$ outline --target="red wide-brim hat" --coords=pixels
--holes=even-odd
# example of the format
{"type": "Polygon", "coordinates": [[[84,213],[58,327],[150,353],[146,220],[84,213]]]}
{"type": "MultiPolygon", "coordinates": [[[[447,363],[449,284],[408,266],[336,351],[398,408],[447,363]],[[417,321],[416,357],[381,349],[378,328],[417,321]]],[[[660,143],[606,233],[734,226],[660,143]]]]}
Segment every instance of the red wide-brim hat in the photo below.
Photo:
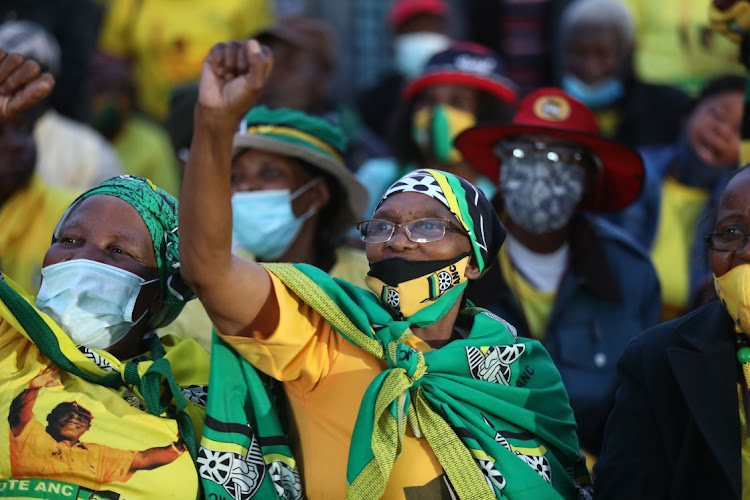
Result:
{"type": "Polygon", "coordinates": [[[481,125],[466,130],[456,137],[454,144],[466,160],[480,172],[495,182],[499,184],[501,164],[493,149],[498,142],[503,139],[520,135],[546,135],[560,138],[585,148],[598,157],[600,169],[597,187],[591,192],[586,194],[579,204],[580,209],[603,213],[617,211],[632,203],[640,194],[644,182],[645,172],[642,159],[636,151],[600,136],[594,113],[582,103],[557,88],[543,88],[529,94],[521,103],[511,125],[481,125]]]}

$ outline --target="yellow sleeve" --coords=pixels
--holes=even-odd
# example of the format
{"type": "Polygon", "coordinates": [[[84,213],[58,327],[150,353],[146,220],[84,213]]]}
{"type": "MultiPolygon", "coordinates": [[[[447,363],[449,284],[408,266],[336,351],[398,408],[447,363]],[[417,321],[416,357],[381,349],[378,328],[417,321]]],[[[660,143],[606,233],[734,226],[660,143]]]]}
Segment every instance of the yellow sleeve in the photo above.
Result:
{"type": "Polygon", "coordinates": [[[104,14],[100,30],[98,44],[100,50],[106,52],[122,57],[127,57],[131,55],[132,47],[131,43],[133,22],[140,4],[140,0],[111,0],[104,14]]]}
{"type": "Polygon", "coordinates": [[[628,9],[633,17],[633,24],[635,32],[637,32],[640,30],[638,28],[641,23],[641,18],[639,6],[639,0],[623,0],[622,2],[628,9]]]}
{"type": "MultiPolygon", "coordinates": [[[[339,351],[339,344],[346,341],[334,331],[330,325],[319,313],[303,302],[276,277],[271,274],[272,287],[278,306],[278,319],[270,332],[265,335],[258,330],[254,330],[251,337],[229,336],[218,334],[241,355],[256,368],[276,379],[286,383],[287,389],[298,393],[300,397],[305,393],[313,389],[320,379],[326,376],[339,351]]],[[[259,314],[269,316],[275,313],[267,307],[259,314]]]]}

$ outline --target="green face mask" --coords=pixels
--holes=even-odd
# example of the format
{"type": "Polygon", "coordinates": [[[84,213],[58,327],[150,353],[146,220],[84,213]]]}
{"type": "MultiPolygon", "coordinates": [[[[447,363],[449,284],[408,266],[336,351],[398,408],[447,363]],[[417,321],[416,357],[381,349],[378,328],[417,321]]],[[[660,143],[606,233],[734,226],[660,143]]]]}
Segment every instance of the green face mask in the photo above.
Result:
{"type": "Polygon", "coordinates": [[[476,118],[472,113],[446,105],[436,105],[438,106],[424,108],[415,112],[412,119],[412,137],[424,155],[441,163],[457,163],[463,159],[460,152],[453,147],[453,140],[461,132],[473,126],[476,122],[476,118]]]}

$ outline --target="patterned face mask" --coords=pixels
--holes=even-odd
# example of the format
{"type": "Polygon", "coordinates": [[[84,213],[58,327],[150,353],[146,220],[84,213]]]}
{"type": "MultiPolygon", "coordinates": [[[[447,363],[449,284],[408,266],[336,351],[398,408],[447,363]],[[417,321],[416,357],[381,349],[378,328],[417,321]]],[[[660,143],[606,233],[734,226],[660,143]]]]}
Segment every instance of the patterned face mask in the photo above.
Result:
{"type": "Polygon", "coordinates": [[[502,152],[502,166],[500,176],[500,189],[505,209],[512,220],[527,231],[537,234],[553,231],[564,227],[570,219],[582,197],[586,172],[582,166],[561,159],[551,160],[545,152],[539,151],[519,157],[502,152]]]}
{"type": "Polygon", "coordinates": [[[392,258],[372,263],[366,281],[369,288],[379,297],[381,301],[397,318],[407,320],[418,326],[427,326],[436,322],[452,307],[461,296],[467,284],[464,273],[472,255],[467,252],[452,259],[435,261],[412,261],[401,258],[392,258]]]}

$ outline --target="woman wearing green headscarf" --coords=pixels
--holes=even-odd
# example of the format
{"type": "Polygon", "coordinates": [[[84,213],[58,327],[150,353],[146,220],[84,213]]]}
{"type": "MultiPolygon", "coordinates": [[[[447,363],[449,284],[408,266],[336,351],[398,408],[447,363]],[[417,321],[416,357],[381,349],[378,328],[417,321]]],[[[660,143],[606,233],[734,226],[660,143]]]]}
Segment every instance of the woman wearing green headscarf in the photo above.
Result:
{"type": "Polygon", "coordinates": [[[198,498],[198,476],[194,462],[204,420],[209,361],[208,354],[193,341],[172,337],[160,338],[152,332],[174,320],[193,293],[180,277],[177,223],[177,200],[142,177],[122,176],[111,179],[82,194],[62,215],[43,263],[41,288],[35,300],[23,294],[9,278],[0,280],[0,459],[0,497],[31,498],[198,498]]]}
{"type": "Polygon", "coordinates": [[[271,65],[270,55],[255,42],[218,44],[207,57],[202,74],[191,157],[185,173],[180,227],[184,240],[180,250],[184,275],[206,307],[217,331],[212,352],[212,389],[198,461],[206,495],[227,498],[251,498],[271,481],[282,498],[300,497],[288,468],[296,463],[270,446],[283,440],[278,426],[269,427],[268,411],[259,411],[252,398],[253,367],[282,382],[289,404],[292,441],[307,498],[577,498],[588,476],[579,453],[573,416],[560,377],[543,347],[534,340],[516,338],[511,324],[463,300],[467,285],[480,278],[502,244],[505,232],[483,193],[461,178],[434,170],[420,170],[403,177],[389,188],[372,217],[358,224],[370,265],[366,290],[326,275],[323,271],[305,264],[256,264],[231,255],[231,214],[229,173],[233,127],[261,92],[271,65]]]}

